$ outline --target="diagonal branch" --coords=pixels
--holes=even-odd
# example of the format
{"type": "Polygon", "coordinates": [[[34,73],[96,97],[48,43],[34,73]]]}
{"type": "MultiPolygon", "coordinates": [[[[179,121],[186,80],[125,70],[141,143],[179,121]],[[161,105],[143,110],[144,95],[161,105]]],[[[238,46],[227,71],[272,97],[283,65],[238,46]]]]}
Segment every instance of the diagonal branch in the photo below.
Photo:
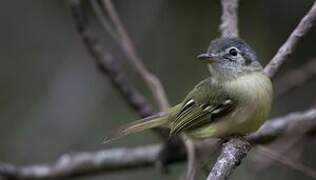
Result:
{"type": "Polygon", "coordinates": [[[275,83],[276,88],[276,92],[275,96],[280,96],[293,89],[303,85],[306,82],[316,75],[316,58],[314,58],[310,60],[310,61],[298,68],[293,69],[286,72],[280,78],[276,79],[275,83]]]}
{"type": "Polygon", "coordinates": [[[279,49],[277,53],[265,68],[264,70],[267,75],[272,78],[279,70],[281,66],[289,57],[294,51],[295,50],[297,45],[301,40],[314,25],[315,25],[316,21],[316,3],[315,1],[313,5],[311,8],[308,13],[304,16],[300,22],[285,42],[279,49]]]}
{"type": "Polygon", "coordinates": [[[259,146],[257,147],[259,151],[258,152],[273,160],[278,162],[286,166],[304,174],[314,179],[316,179],[316,171],[313,169],[301,163],[302,162],[292,160],[284,156],[278,152],[266,147],[262,146],[259,146]]]}
{"type": "MultiPolygon", "coordinates": [[[[86,175],[94,175],[97,173],[108,173],[116,171],[126,170],[145,167],[153,167],[155,166],[161,150],[164,146],[160,144],[153,145],[149,145],[132,148],[122,148],[98,151],[96,152],[85,152],[69,155],[63,155],[60,159],[53,163],[20,167],[4,163],[0,163],[0,177],[11,179],[50,179],[67,178],[86,175]]],[[[309,132],[316,129],[316,108],[300,112],[291,113],[285,116],[269,120],[254,134],[246,138],[253,144],[266,144],[276,139],[286,131],[296,131],[295,127],[303,125],[310,128],[309,132]]],[[[231,141],[225,144],[223,152],[219,159],[221,160],[213,167],[219,167],[216,172],[225,172],[225,174],[230,174],[250,148],[248,143],[238,139],[232,139],[231,141]],[[234,153],[234,156],[222,155],[229,152],[234,153]],[[224,168],[226,167],[235,167],[233,168],[224,168]]],[[[172,164],[186,160],[185,148],[183,147],[180,149],[172,151],[172,154],[165,160],[166,164],[172,164]]],[[[197,147],[202,149],[209,146],[206,141],[205,144],[200,145],[197,147]]],[[[218,175],[213,173],[210,177],[218,177],[218,175]]]]}
{"type": "Polygon", "coordinates": [[[93,0],[89,0],[90,3],[93,10],[94,11],[97,18],[101,24],[102,26],[105,30],[114,40],[119,41],[120,41],[120,37],[118,35],[116,31],[112,26],[105,16],[105,15],[102,8],[100,6],[98,2],[99,1],[93,0]]]}
{"type": "Polygon", "coordinates": [[[155,99],[158,104],[160,111],[166,111],[169,107],[169,103],[164,89],[159,79],[147,69],[143,62],[142,58],[139,56],[130,38],[126,29],[121,21],[119,16],[114,6],[111,1],[112,0],[103,0],[104,7],[107,11],[114,25],[115,26],[120,37],[120,39],[119,43],[132,64],[141,76],[153,95],[155,99]]]}
{"type": "Polygon", "coordinates": [[[306,111],[300,112],[296,112],[290,113],[285,116],[279,118],[275,118],[267,121],[258,131],[248,136],[247,138],[251,143],[256,144],[264,144],[270,142],[280,135],[286,131],[286,128],[292,129],[296,129],[301,126],[308,128],[315,128],[316,123],[315,118],[316,120],[316,109],[312,107],[312,109],[306,111]]]}
{"type": "MultiPolygon", "coordinates": [[[[95,61],[101,73],[108,77],[113,85],[119,92],[129,105],[142,117],[146,117],[154,114],[153,110],[149,103],[147,102],[145,97],[132,85],[123,70],[120,63],[112,56],[113,55],[101,46],[94,34],[89,27],[89,23],[84,11],[83,11],[79,0],[70,0],[70,5],[77,29],[82,40],[88,51],[91,55],[95,61]]],[[[169,136],[168,130],[163,128],[157,128],[153,130],[155,130],[162,138],[167,139],[169,136]]]]}
{"type": "Polygon", "coordinates": [[[86,16],[80,5],[80,0],[70,0],[70,5],[73,17],[75,21],[76,27],[83,42],[88,51],[95,61],[101,73],[110,78],[112,85],[117,88],[120,93],[126,100],[129,104],[141,117],[145,117],[154,114],[152,108],[146,100],[144,96],[137,91],[130,82],[127,77],[118,61],[114,59],[114,58],[110,53],[104,49],[98,41],[94,34],[89,27],[89,24],[86,16]]]}

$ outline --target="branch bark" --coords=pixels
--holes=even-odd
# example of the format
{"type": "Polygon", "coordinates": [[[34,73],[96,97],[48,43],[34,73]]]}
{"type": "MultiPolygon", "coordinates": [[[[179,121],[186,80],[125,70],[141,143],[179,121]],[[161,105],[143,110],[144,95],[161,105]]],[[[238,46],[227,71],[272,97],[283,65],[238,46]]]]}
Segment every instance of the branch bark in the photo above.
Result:
{"type": "Polygon", "coordinates": [[[4,177],[8,179],[57,179],[61,178],[82,176],[84,175],[102,173],[111,171],[116,171],[124,169],[145,167],[154,165],[157,157],[162,148],[162,145],[151,145],[147,146],[129,149],[123,148],[110,150],[100,151],[94,153],[89,152],[85,152],[72,155],[64,155],[58,159],[55,163],[51,164],[36,165],[27,167],[17,167],[10,165],[4,164],[0,164],[0,174],[4,177]]]}
{"type": "Polygon", "coordinates": [[[89,23],[85,14],[80,5],[80,0],[70,0],[70,5],[72,14],[75,21],[76,27],[83,42],[88,51],[95,61],[101,73],[108,77],[113,85],[119,92],[123,96],[126,101],[141,117],[144,117],[155,114],[152,108],[143,95],[137,91],[137,89],[131,84],[118,61],[114,59],[110,52],[103,48],[101,44],[98,41],[94,34],[89,27],[89,23]]]}
{"type": "Polygon", "coordinates": [[[238,10],[238,4],[239,0],[221,0],[222,8],[222,14],[221,18],[222,24],[221,22],[220,28],[221,36],[224,37],[238,37],[238,10]]]}
{"type": "Polygon", "coordinates": [[[222,152],[218,158],[217,161],[213,167],[211,173],[208,175],[207,180],[226,179],[232,174],[235,168],[240,164],[242,159],[246,156],[248,152],[251,148],[251,146],[249,142],[243,139],[239,138],[234,138],[232,139],[226,143],[224,145],[222,152]]]}
{"type": "Polygon", "coordinates": [[[301,86],[309,80],[316,75],[316,58],[313,58],[308,62],[300,67],[290,70],[286,72],[279,78],[275,80],[275,86],[276,92],[275,96],[277,97],[282,95],[297,87],[301,86]]]}
{"type": "Polygon", "coordinates": [[[256,132],[248,136],[247,139],[253,144],[264,144],[270,142],[281,135],[283,133],[288,129],[296,129],[296,132],[298,127],[308,127],[312,129],[315,128],[316,122],[315,123],[316,115],[316,109],[312,107],[312,109],[306,111],[289,113],[285,116],[279,118],[275,118],[271,120],[269,120],[256,132]]]}
{"type": "MultiPolygon", "coordinates": [[[[155,145],[150,145],[133,148],[122,148],[92,152],[86,152],[74,154],[67,154],[62,156],[55,163],[27,166],[17,166],[0,162],[0,177],[13,180],[24,179],[48,179],[67,178],[88,175],[94,175],[98,173],[108,173],[116,171],[155,166],[161,150],[164,146],[160,144],[153,144],[155,145]]],[[[296,127],[303,124],[307,124],[310,129],[308,132],[316,130],[316,108],[301,112],[291,113],[285,116],[267,121],[264,126],[255,133],[246,138],[250,142],[254,145],[257,144],[265,144],[270,142],[277,138],[286,131],[296,131],[296,127]]],[[[214,167],[217,172],[221,171],[226,176],[219,176],[222,177],[228,177],[241,160],[246,155],[249,150],[249,143],[239,139],[233,139],[224,145],[224,149],[219,157],[217,162],[214,167]]],[[[172,153],[165,162],[167,165],[186,160],[186,152],[184,147],[171,151],[172,153]]],[[[209,140],[204,144],[200,144],[197,148],[203,148],[208,147],[209,140]]],[[[216,173],[212,173],[209,177],[219,177],[216,173]]]]}
{"type": "Polygon", "coordinates": [[[271,78],[273,78],[278,71],[281,66],[289,57],[294,51],[296,49],[297,45],[301,40],[314,25],[315,25],[316,21],[316,3],[315,1],[308,13],[304,16],[300,22],[285,42],[279,49],[277,53],[265,68],[264,70],[267,75],[271,78]]]}
{"type": "Polygon", "coordinates": [[[103,0],[104,7],[107,11],[114,25],[115,26],[120,37],[120,39],[119,43],[132,64],[140,75],[150,90],[154,97],[159,107],[160,111],[166,111],[169,107],[169,103],[164,89],[159,79],[152,73],[148,70],[144,64],[142,59],[138,54],[128,34],[128,33],[121,20],[111,0],[103,0]]]}
{"type": "Polygon", "coordinates": [[[262,146],[258,146],[260,147],[257,147],[259,153],[260,153],[267,157],[284,165],[305,175],[310,177],[314,179],[316,179],[316,171],[313,169],[301,163],[302,162],[292,160],[288,158],[280,153],[269,148],[262,146]]]}

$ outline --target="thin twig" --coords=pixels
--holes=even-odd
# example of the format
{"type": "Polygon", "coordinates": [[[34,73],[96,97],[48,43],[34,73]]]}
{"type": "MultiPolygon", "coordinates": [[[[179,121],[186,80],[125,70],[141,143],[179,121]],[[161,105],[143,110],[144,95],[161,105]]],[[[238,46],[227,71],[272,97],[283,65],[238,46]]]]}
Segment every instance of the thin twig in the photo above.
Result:
{"type": "Polygon", "coordinates": [[[78,32],[84,43],[88,51],[91,55],[95,61],[95,62],[102,73],[111,80],[111,82],[117,89],[130,105],[141,117],[145,117],[153,114],[154,113],[150,105],[146,100],[144,96],[137,91],[131,84],[118,61],[114,59],[114,57],[107,51],[103,48],[89,28],[89,24],[86,16],[84,12],[80,6],[80,0],[71,0],[70,5],[72,12],[73,17],[75,21],[78,32]]]}
{"type": "Polygon", "coordinates": [[[302,19],[298,25],[290,35],[283,45],[280,47],[277,53],[265,68],[264,70],[267,75],[272,78],[279,70],[281,66],[289,57],[294,51],[295,50],[298,43],[316,23],[316,1],[315,1],[312,7],[309,11],[302,19]]]}
{"type": "Polygon", "coordinates": [[[187,165],[186,180],[193,180],[195,179],[197,167],[196,166],[196,148],[195,141],[189,137],[183,134],[182,138],[184,142],[185,147],[187,156],[187,165]]]}
{"type": "Polygon", "coordinates": [[[120,37],[118,35],[115,30],[105,16],[105,15],[102,9],[99,4],[96,0],[89,0],[90,3],[96,15],[96,16],[101,23],[102,27],[106,30],[113,39],[117,41],[120,41],[120,37]]]}
{"type": "Polygon", "coordinates": [[[310,79],[316,75],[316,58],[314,58],[302,66],[298,68],[296,68],[292,70],[287,71],[286,73],[279,78],[275,80],[276,94],[275,96],[280,96],[293,89],[297,87],[301,86],[310,79]]]}
{"type": "MultiPolygon", "coordinates": [[[[20,167],[4,163],[0,163],[0,177],[15,179],[43,179],[64,178],[87,175],[94,175],[97,173],[109,173],[115,171],[144,167],[155,167],[163,145],[157,144],[155,145],[150,145],[133,148],[123,148],[108,150],[93,152],[87,152],[70,155],[64,155],[57,161],[53,163],[20,167]]],[[[310,124],[310,130],[316,130],[316,109],[312,109],[302,112],[291,113],[285,116],[278,118],[269,120],[258,132],[246,138],[253,144],[265,144],[272,141],[281,135],[287,130],[295,132],[297,126],[304,124],[310,124]]],[[[186,160],[186,152],[184,147],[180,148],[174,147],[174,149],[165,160],[166,165],[186,160]]],[[[243,141],[233,139],[224,146],[224,153],[230,152],[230,149],[234,151],[234,154],[243,153],[249,149],[247,144],[244,150],[243,145],[243,141]],[[236,152],[239,148],[243,152],[236,152]],[[231,142],[238,142],[236,144],[231,142]]],[[[224,166],[214,166],[219,167],[226,172],[230,170],[226,167],[236,167],[241,159],[234,156],[235,158],[233,162],[224,162],[216,161],[224,166]]],[[[209,147],[209,141],[206,141],[205,144],[199,144],[198,148],[204,148],[209,147]]],[[[224,156],[219,156],[225,159],[233,158],[224,156]]],[[[217,176],[215,174],[211,176],[217,176]]]]}
{"type": "Polygon", "coordinates": [[[155,99],[155,100],[158,104],[160,111],[166,111],[169,107],[169,103],[164,89],[159,79],[147,69],[143,62],[142,58],[139,56],[128,34],[128,33],[120,19],[120,18],[114,6],[111,1],[112,0],[103,0],[104,7],[107,11],[113,23],[117,30],[117,31],[121,38],[121,40],[119,43],[132,64],[136,69],[139,73],[151,91],[155,99]]]}
{"type": "MultiPolygon", "coordinates": [[[[305,131],[301,132],[296,131],[295,133],[289,132],[287,131],[280,136],[275,140],[267,145],[264,146],[267,148],[272,149],[278,153],[279,154],[285,156],[282,158],[286,158],[286,153],[292,148],[294,148],[296,154],[299,156],[299,153],[303,150],[295,147],[302,147],[298,144],[302,143],[301,144],[305,142],[306,140],[306,131],[310,129],[309,127],[305,127],[305,131]]],[[[259,170],[264,169],[270,166],[274,161],[272,158],[267,158],[261,154],[259,153],[253,153],[256,155],[252,158],[255,159],[258,163],[257,164],[256,170],[259,170]]]]}
{"type": "Polygon", "coordinates": [[[279,162],[280,163],[284,165],[302,173],[314,179],[316,179],[316,171],[313,169],[297,161],[292,160],[273,150],[269,148],[262,146],[258,146],[259,152],[267,157],[279,162]]]}

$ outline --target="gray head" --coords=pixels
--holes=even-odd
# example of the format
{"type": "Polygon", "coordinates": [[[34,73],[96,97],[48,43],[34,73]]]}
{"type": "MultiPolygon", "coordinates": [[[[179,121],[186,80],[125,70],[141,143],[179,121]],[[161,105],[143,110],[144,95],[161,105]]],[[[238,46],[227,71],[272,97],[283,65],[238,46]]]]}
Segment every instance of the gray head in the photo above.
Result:
{"type": "Polygon", "coordinates": [[[206,53],[199,55],[198,58],[206,61],[211,64],[214,73],[223,75],[224,74],[228,74],[237,75],[241,73],[248,73],[258,71],[262,71],[262,67],[258,61],[255,53],[248,44],[244,41],[238,38],[219,38],[212,41],[206,53]]]}

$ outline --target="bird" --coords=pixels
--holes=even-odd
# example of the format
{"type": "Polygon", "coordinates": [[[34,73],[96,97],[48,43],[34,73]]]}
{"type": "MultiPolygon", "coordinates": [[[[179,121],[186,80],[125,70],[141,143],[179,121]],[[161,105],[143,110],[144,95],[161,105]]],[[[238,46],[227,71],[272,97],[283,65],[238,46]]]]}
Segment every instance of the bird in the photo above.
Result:
{"type": "Polygon", "coordinates": [[[257,59],[255,51],[242,39],[235,37],[221,37],[211,41],[206,53],[201,54],[196,57],[210,66],[210,76],[197,84],[180,103],[163,112],[130,123],[119,127],[109,136],[105,138],[105,142],[109,142],[127,135],[153,128],[160,127],[164,127],[170,129],[170,136],[183,134],[193,139],[222,138],[233,136],[245,136],[257,130],[266,120],[271,110],[273,98],[273,88],[272,83],[268,76],[264,74],[262,66],[257,59]]]}

